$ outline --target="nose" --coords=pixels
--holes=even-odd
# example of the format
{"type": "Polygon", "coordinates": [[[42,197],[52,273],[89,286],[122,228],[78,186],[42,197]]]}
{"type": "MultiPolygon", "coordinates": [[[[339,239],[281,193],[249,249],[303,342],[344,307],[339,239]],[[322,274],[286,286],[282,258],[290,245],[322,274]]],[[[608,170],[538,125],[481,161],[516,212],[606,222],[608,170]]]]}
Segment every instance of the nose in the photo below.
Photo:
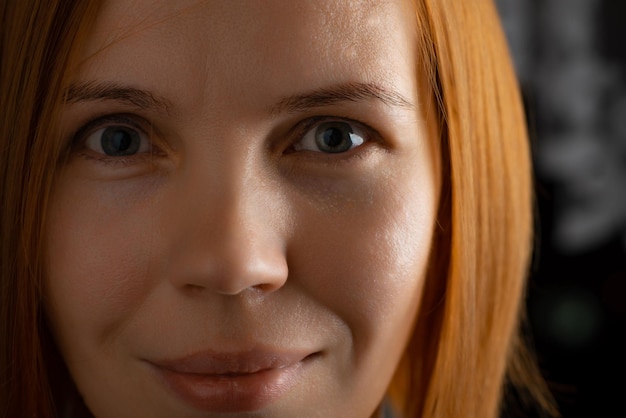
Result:
{"type": "Polygon", "coordinates": [[[207,182],[205,176],[187,176],[186,181],[177,188],[174,209],[176,221],[168,229],[173,236],[167,262],[167,275],[172,284],[179,288],[209,291],[223,295],[236,295],[251,289],[267,293],[278,290],[286,283],[288,272],[284,241],[281,232],[281,219],[276,215],[281,212],[280,199],[275,197],[280,188],[268,186],[267,182],[258,180],[263,177],[258,175],[247,176],[230,170],[228,174],[215,177],[207,182]]]}

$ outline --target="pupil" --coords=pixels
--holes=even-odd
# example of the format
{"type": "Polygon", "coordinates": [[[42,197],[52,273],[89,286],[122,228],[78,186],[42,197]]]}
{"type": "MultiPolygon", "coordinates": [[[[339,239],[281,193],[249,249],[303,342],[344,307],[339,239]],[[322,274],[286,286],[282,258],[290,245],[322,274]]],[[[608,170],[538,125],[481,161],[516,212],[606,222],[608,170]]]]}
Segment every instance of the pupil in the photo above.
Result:
{"type": "Polygon", "coordinates": [[[343,140],[343,132],[342,132],[337,128],[329,128],[329,129],[325,131],[324,137],[325,143],[326,143],[328,147],[335,147],[339,145],[343,140]]]}
{"type": "Polygon", "coordinates": [[[116,148],[120,151],[124,151],[128,149],[130,145],[131,141],[131,140],[130,136],[126,133],[122,131],[118,131],[114,134],[113,141],[114,143],[116,148]]]}
{"type": "Polygon", "coordinates": [[[134,131],[117,127],[112,127],[104,130],[101,141],[102,148],[105,154],[112,156],[122,156],[135,154],[139,150],[140,140],[139,135],[134,131]]]}
{"type": "Polygon", "coordinates": [[[320,125],[317,131],[316,140],[317,144],[321,151],[331,153],[338,153],[348,151],[353,144],[352,137],[352,130],[349,124],[338,122],[332,122],[320,125]]]}

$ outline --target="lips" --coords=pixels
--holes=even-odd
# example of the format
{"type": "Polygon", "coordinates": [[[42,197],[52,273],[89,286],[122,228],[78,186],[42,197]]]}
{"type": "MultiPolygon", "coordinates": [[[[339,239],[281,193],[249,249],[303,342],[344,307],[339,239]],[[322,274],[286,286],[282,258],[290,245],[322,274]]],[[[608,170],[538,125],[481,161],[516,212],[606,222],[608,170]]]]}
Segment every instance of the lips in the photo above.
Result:
{"type": "Polygon", "coordinates": [[[255,350],[233,353],[227,353],[211,351],[203,351],[178,359],[149,362],[161,380],[177,397],[193,407],[206,412],[223,413],[249,412],[261,409],[277,401],[296,385],[306,366],[315,355],[308,351],[255,350]]]}

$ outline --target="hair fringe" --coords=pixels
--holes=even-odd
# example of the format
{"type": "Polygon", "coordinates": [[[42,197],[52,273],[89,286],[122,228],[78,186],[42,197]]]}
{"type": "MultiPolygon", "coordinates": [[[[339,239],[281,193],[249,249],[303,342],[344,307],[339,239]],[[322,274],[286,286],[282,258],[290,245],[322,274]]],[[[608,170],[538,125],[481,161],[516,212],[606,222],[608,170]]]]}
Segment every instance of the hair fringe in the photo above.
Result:
{"type": "Polygon", "coordinates": [[[529,349],[519,337],[524,308],[523,304],[532,244],[532,179],[529,146],[521,97],[497,12],[492,1],[461,2],[454,0],[414,0],[418,26],[422,33],[420,50],[442,117],[444,138],[443,155],[449,162],[444,167],[443,178],[450,178],[450,190],[441,195],[451,200],[441,202],[439,223],[447,217],[447,228],[438,231],[432,251],[442,251],[441,241],[448,245],[448,268],[440,266],[439,274],[427,280],[441,282],[447,276],[447,285],[439,285],[438,292],[443,301],[425,294],[416,331],[396,374],[390,395],[404,418],[443,418],[461,416],[496,418],[502,409],[504,383],[510,382],[533,404],[551,416],[557,416],[556,409],[529,349]],[[429,368],[426,361],[434,361],[429,368]]]}
{"type": "Polygon", "coordinates": [[[43,315],[41,309],[43,265],[44,219],[48,198],[53,182],[52,174],[56,167],[62,141],[55,140],[57,114],[66,73],[81,40],[85,38],[88,26],[95,18],[99,4],[95,1],[61,0],[44,2],[23,0],[18,2],[4,2],[1,10],[0,69],[0,109],[0,147],[2,154],[0,161],[0,193],[3,198],[0,211],[0,339],[0,416],[49,418],[56,415],[48,369],[44,356],[48,342],[43,336],[43,315]],[[32,148],[42,152],[33,153],[32,148]]]}

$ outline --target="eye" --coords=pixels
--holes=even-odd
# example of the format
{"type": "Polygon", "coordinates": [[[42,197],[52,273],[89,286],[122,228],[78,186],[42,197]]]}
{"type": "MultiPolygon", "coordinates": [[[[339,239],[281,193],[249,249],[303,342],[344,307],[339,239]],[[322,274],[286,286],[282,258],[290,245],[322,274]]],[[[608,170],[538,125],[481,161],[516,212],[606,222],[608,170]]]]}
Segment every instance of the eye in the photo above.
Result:
{"type": "Polygon", "coordinates": [[[364,144],[367,135],[360,129],[355,126],[355,124],[344,121],[328,121],[317,125],[307,131],[300,141],[293,146],[296,151],[305,150],[327,153],[342,153],[364,144]]]}
{"type": "Polygon", "coordinates": [[[85,147],[97,153],[112,157],[118,157],[131,156],[140,153],[145,153],[150,152],[150,143],[143,133],[141,133],[136,129],[131,127],[119,125],[105,127],[100,129],[91,134],[86,138],[84,143],[85,147]]]}

